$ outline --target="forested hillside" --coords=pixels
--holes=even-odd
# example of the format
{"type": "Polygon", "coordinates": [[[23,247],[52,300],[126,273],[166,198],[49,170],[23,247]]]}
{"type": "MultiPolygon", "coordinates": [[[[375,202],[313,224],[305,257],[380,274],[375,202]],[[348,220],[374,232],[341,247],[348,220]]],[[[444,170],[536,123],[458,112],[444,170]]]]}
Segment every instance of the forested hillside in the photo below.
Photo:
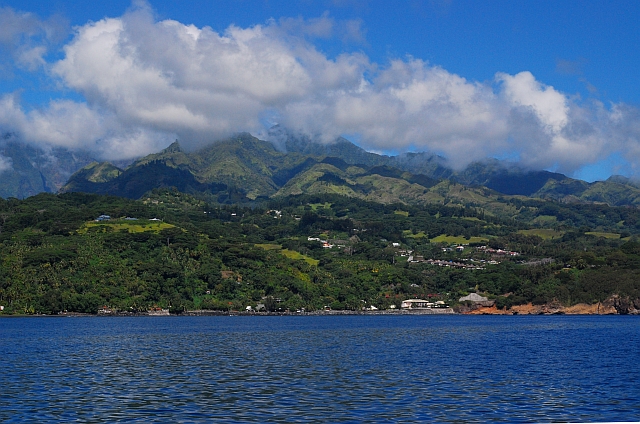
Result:
{"type": "Polygon", "coordinates": [[[391,308],[410,298],[427,298],[455,306],[462,296],[475,292],[486,296],[502,307],[531,302],[538,304],[556,302],[566,305],[600,302],[615,296],[631,305],[640,298],[640,245],[636,238],[640,225],[638,209],[591,205],[570,206],[538,200],[512,200],[504,205],[518,212],[510,218],[499,218],[480,208],[438,205],[414,206],[399,203],[381,204],[332,194],[279,197],[254,208],[212,205],[175,190],[154,190],[139,200],[74,193],[59,195],[43,194],[23,200],[0,200],[0,301],[5,313],[57,313],[67,311],[95,313],[99,310],[146,311],[152,308],[169,308],[174,312],[197,309],[240,310],[262,306],[270,311],[333,309],[391,308]]]}

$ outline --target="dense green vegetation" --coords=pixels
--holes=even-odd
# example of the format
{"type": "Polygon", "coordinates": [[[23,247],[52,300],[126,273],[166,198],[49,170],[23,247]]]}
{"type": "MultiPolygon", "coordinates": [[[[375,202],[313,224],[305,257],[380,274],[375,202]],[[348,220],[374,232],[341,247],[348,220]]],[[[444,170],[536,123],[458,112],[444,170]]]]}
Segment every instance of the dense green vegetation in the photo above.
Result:
{"type": "Polygon", "coordinates": [[[155,190],[139,200],[75,193],[58,195],[42,194],[23,200],[0,200],[0,301],[5,313],[55,313],[66,311],[95,313],[103,306],[124,311],[145,311],[149,308],[239,310],[260,304],[269,310],[313,310],[329,307],[336,309],[387,308],[409,298],[432,297],[454,305],[460,297],[471,292],[485,293],[503,307],[529,302],[538,303],[557,301],[566,305],[602,301],[614,294],[635,299],[640,298],[640,244],[635,237],[640,231],[640,210],[598,205],[568,205],[538,200],[506,199],[505,204],[518,212],[510,218],[497,217],[476,206],[381,204],[331,194],[278,197],[253,208],[212,205],[175,190],[155,190]],[[428,260],[453,261],[449,266],[441,266],[428,260]],[[107,221],[94,221],[102,213],[113,217],[107,221]]]}

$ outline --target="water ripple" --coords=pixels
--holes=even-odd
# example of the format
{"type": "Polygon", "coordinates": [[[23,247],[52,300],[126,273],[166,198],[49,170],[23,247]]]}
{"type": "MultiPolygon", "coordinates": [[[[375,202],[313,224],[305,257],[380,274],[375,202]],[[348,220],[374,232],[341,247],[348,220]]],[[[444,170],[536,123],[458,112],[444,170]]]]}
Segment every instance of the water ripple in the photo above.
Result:
{"type": "Polygon", "coordinates": [[[1,421],[177,422],[265,422],[444,421],[453,422],[504,421],[512,422],[553,421],[627,421],[640,419],[640,373],[638,369],[640,341],[637,319],[630,317],[522,317],[354,316],[350,317],[203,317],[3,319],[0,323],[0,383],[2,387],[0,414],[1,421]]]}

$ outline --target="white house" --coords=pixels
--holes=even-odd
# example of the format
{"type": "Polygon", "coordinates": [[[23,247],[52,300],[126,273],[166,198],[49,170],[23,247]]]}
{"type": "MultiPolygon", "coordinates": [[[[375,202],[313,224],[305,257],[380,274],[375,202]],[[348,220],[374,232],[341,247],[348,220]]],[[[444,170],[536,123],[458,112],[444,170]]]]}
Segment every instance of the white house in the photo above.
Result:
{"type": "Polygon", "coordinates": [[[429,300],[417,299],[407,299],[407,300],[402,301],[401,308],[408,309],[410,309],[431,308],[434,304],[428,301],[429,300]]]}

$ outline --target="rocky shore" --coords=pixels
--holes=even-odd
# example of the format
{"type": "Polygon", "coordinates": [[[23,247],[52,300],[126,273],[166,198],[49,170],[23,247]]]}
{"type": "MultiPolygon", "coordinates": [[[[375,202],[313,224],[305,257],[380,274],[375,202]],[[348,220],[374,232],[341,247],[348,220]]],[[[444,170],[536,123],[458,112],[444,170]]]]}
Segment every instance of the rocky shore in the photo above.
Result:
{"type": "Polygon", "coordinates": [[[591,304],[585,304],[583,303],[570,306],[565,306],[557,302],[553,302],[540,305],[527,304],[514,306],[509,309],[498,309],[495,305],[491,306],[483,306],[479,305],[471,306],[461,306],[456,308],[457,313],[473,315],[552,315],[556,314],[577,315],[640,315],[640,298],[633,300],[629,298],[622,298],[618,296],[612,296],[604,301],[591,304]]]}

